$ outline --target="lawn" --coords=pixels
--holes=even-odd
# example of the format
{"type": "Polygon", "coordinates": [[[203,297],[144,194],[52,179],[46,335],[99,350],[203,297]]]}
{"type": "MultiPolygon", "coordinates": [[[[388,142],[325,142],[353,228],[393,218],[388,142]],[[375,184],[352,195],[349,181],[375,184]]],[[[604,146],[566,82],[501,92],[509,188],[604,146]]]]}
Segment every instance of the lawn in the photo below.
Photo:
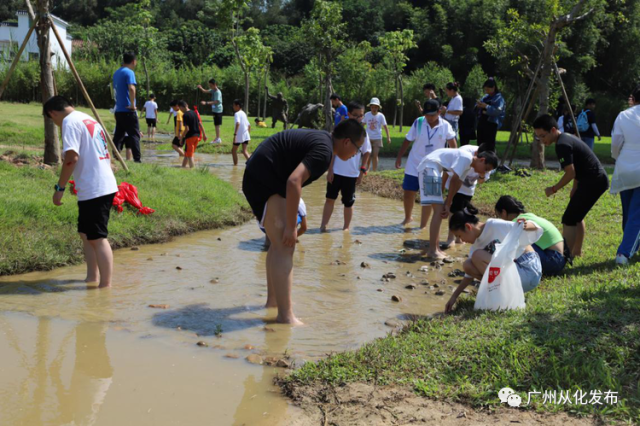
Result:
{"type": "MultiPolygon", "coordinates": [[[[19,104],[0,102],[0,114],[3,118],[0,128],[0,144],[10,146],[14,149],[22,149],[22,145],[30,147],[41,147],[43,142],[43,123],[41,115],[41,106],[37,104],[19,104]]],[[[227,153],[231,151],[234,128],[233,117],[225,115],[221,129],[222,146],[215,146],[203,142],[197,152],[206,153],[227,153]]],[[[251,153],[258,144],[271,135],[282,129],[282,123],[278,122],[275,129],[271,129],[271,120],[267,119],[268,128],[255,128],[254,123],[255,116],[248,118],[252,126],[252,141],[248,147],[251,153]]],[[[391,145],[385,144],[381,152],[381,156],[396,157],[409,127],[405,126],[402,133],[396,128],[390,127],[391,145]]],[[[604,137],[600,142],[596,140],[595,145],[595,152],[604,163],[612,163],[610,151],[611,137],[604,137]]],[[[173,120],[166,124],[168,116],[168,107],[162,105],[158,125],[158,131],[167,135],[173,134],[173,120]]],[[[206,133],[211,142],[215,137],[215,132],[211,116],[204,113],[202,117],[206,133]]],[[[115,126],[115,120],[112,114],[107,110],[98,111],[108,130],[112,132],[115,126]]],[[[510,134],[504,131],[499,131],[497,141],[497,149],[500,156],[504,150],[510,134]]],[[[524,159],[530,158],[530,144],[525,144],[518,145],[517,158],[524,159]]],[[[546,149],[546,159],[555,160],[555,153],[553,149],[546,149]]],[[[162,143],[157,148],[163,150],[171,150],[170,143],[162,143]]],[[[146,132],[146,124],[142,118],[140,122],[142,132],[146,132]]],[[[87,108],[78,108],[83,111],[92,114],[87,108]]]]}
{"type": "MultiPolygon", "coordinates": [[[[302,385],[337,386],[351,382],[366,382],[381,385],[392,384],[411,387],[417,394],[433,399],[462,401],[476,407],[496,407],[501,405],[496,392],[506,386],[513,388],[522,398],[524,406],[529,392],[568,391],[573,398],[576,392],[618,391],[618,404],[597,406],[590,405],[544,404],[542,394],[532,397],[531,405],[524,408],[545,411],[564,410],[576,415],[597,414],[606,418],[638,423],[640,419],[640,264],[636,262],[626,269],[616,268],[613,260],[622,236],[620,199],[605,193],[587,218],[587,234],[584,253],[562,276],[544,280],[537,289],[526,295],[527,306],[524,310],[498,313],[473,311],[473,296],[463,296],[452,315],[418,320],[399,334],[376,340],[355,351],[335,354],[317,363],[308,363],[284,380],[282,385],[287,393],[302,385]]],[[[533,172],[528,179],[512,174],[497,174],[477,191],[473,203],[490,211],[500,195],[510,194],[523,201],[528,210],[547,218],[559,226],[569,192],[565,190],[551,198],[545,197],[543,189],[559,180],[558,172],[533,172]]],[[[377,174],[397,179],[401,172],[393,171],[377,174]]]]}
{"type": "MultiPolygon", "coordinates": [[[[210,174],[207,169],[186,170],[146,164],[130,164],[131,174],[120,171],[116,173],[117,183],[128,182],[138,187],[140,199],[144,205],[157,210],[150,216],[137,215],[133,209],[126,208],[119,214],[113,209],[109,226],[109,240],[114,248],[128,247],[141,244],[165,242],[173,236],[204,229],[236,225],[245,221],[251,216],[243,196],[229,184],[210,174]]],[[[77,220],[76,198],[68,192],[64,195],[62,206],[57,207],[52,204],[53,186],[57,179],[57,171],[30,166],[17,167],[5,161],[0,162],[0,275],[16,274],[33,270],[46,270],[82,262],[81,242],[76,232],[77,220]]]]}

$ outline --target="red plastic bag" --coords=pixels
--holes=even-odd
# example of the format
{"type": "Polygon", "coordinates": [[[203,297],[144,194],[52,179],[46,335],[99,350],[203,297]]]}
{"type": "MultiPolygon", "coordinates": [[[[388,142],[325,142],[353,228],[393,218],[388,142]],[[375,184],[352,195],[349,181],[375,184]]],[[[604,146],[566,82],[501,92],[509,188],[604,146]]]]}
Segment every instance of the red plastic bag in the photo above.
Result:
{"type": "Polygon", "coordinates": [[[75,187],[75,182],[73,180],[69,180],[68,183],[71,187],[70,189],[72,194],[75,195],[77,195],[78,192],[76,188],[75,187]]]}
{"type": "Polygon", "coordinates": [[[138,195],[137,188],[133,185],[123,182],[118,187],[119,190],[114,198],[113,204],[119,212],[123,212],[123,204],[126,202],[138,210],[138,214],[147,215],[151,214],[155,212],[155,210],[148,207],[144,207],[139,199],[138,195]]]}

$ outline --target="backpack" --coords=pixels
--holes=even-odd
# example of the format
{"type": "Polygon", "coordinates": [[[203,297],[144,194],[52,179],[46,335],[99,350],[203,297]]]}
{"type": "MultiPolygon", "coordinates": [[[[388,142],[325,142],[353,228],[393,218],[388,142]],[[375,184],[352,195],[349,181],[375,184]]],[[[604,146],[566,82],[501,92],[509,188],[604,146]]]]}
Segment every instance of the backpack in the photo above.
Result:
{"type": "Polygon", "coordinates": [[[420,117],[415,121],[417,121],[416,126],[417,133],[416,138],[417,138],[420,136],[423,122],[425,121],[424,116],[420,117]]]}
{"type": "Polygon", "coordinates": [[[587,112],[590,112],[590,110],[583,110],[579,115],[576,121],[577,123],[578,131],[581,132],[586,132],[589,128],[589,123],[588,119],[587,112]]]}

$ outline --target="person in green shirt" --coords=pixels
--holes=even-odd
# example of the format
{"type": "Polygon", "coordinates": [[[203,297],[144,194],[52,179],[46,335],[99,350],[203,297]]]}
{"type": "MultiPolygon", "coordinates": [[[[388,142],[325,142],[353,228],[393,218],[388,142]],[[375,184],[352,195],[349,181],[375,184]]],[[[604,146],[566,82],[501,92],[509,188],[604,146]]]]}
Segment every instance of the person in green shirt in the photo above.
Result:
{"type": "Polygon", "coordinates": [[[539,255],[542,267],[542,272],[544,276],[551,276],[558,275],[564,268],[568,260],[564,255],[564,238],[560,232],[551,222],[532,213],[527,213],[523,204],[512,196],[505,196],[500,197],[495,206],[495,212],[497,217],[503,220],[515,221],[519,219],[524,219],[533,222],[543,229],[543,235],[536,243],[532,245],[536,253],[539,255]]]}
{"type": "Polygon", "coordinates": [[[223,112],[222,95],[215,79],[209,79],[209,89],[205,89],[200,85],[196,86],[202,93],[210,93],[212,97],[212,101],[201,101],[201,105],[212,105],[212,110],[216,134],[216,138],[210,144],[221,144],[220,131],[220,127],[222,123],[223,112]]]}

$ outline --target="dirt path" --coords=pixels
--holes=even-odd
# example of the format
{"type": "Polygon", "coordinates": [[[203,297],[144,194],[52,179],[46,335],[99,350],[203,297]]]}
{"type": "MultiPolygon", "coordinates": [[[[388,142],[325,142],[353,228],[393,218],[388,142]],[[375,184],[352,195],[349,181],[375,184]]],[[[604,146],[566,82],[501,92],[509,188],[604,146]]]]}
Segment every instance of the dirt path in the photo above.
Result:
{"type": "Polygon", "coordinates": [[[516,408],[500,407],[494,411],[474,409],[462,404],[435,401],[418,396],[409,389],[396,387],[376,387],[369,384],[356,383],[336,388],[318,385],[289,389],[292,400],[302,410],[297,410],[288,424],[297,426],[354,425],[403,425],[426,424],[444,426],[465,425],[469,426],[490,425],[504,426],[517,424],[526,425],[555,425],[574,426],[601,425],[606,424],[598,419],[573,417],[565,413],[553,414],[543,414],[516,408]]]}

